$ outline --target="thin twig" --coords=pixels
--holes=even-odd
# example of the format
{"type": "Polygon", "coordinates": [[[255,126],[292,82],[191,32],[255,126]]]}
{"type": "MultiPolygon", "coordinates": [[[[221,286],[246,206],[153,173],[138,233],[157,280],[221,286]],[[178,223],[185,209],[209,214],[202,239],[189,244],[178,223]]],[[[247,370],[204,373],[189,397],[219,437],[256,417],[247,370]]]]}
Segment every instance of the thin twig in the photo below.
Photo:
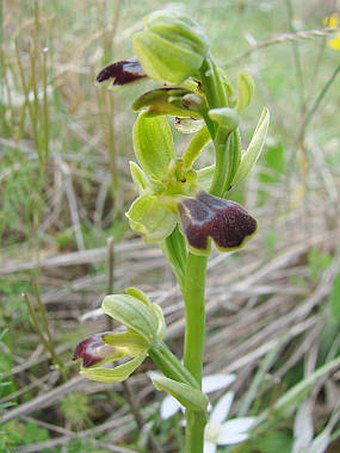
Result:
{"type": "Polygon", "coordinates": [[[257,41],[252,47],[243,53],[233,59],[225,65],[228,68],[239,64],[243,60],[249,57],[253,53],[259,50],[269,47],[273,45],[300,40],[306,40],[318,38],[322,38],[327,37],[333,33],[340,32],[340,28],[334,27],[326,27],[322,29],[316,29],[304,31],[300,31],[293,33],[283,33],[278,35],[274,35],[271,37],[261,41],[257,41]]]}

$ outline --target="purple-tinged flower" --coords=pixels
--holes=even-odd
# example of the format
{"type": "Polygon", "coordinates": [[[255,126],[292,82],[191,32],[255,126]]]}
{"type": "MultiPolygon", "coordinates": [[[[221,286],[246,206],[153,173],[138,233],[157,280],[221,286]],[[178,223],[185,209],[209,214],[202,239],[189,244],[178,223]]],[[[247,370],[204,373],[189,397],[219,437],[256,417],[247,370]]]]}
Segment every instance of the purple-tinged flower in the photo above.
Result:
{"type": "Polygon", "coordinates": [[[85,339],[78,343],[75,350],[72,360],[83,359],[83,367],[90,367],[102,362],[109,357],[115,355],[116,351],[116,347],[110,345],[105,342],[105,335],[112,333],[110,332],[104,332],[97,334],[93,335],[85,339]]]}
{"type": "Polygon", "coordinates": [[[231,201],[216,197],[201,190],[195,198],[182,198],[178,205],[182,229],[188,241],[190,247],[199,254],[208,254],[210,251],[210,246],[211,238],[215,243],[217,248],[223,251],[231,251],[242,247],[246,242],[257,230],[257,221],[239,204],[231,201]]]}
{"type": "Polygon", "coordinates": [[[114,63],[107,66],[102,70],[101,70],[96,79],[97,83],[101,83],[108,80],[112,80],[113,86],[119,86],[127,84],[143,78],[147,77],[138,59],[134,58],[126,61],[119,61],[114,63]]]}

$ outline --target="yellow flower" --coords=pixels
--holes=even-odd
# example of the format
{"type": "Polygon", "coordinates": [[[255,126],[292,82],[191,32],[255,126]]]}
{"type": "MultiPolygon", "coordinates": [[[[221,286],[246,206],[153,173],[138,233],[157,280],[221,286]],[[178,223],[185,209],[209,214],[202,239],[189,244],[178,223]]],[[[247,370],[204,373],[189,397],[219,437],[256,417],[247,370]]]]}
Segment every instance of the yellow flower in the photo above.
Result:
{"type": "Polygon", "coordinates": [[[340,50],[340,32],[337,32],[334,38],[329,40],[328,41],[327,43],[329,47],[335,50],[340,50]]]}
{"type": "MultiPolygon", "coordinates": [[[[337,27],[339,24],[339,16],[337,13],[333,13],[328,17],[324,17],[323,22],[324,26],[331,27],[337,27]]],[[[340,50],[340,33],[338,30],[335,34],[334,38],[328,40],[327,43],[328,47],[329,47],[335,50],[340,50]]]]}
{"type": "Polygon", "coordinates": [[[336,13],[332,13],[329,17],[327,16],[323,18],[323,25],[329,27],[337,27],[339,23],[339,15],[336,13]]]}

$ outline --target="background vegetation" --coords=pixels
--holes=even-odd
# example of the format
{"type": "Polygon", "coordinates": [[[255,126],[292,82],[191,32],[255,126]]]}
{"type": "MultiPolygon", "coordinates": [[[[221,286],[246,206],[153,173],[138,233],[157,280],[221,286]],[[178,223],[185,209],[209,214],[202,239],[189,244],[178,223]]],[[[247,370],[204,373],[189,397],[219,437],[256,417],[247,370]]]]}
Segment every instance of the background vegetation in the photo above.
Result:
{"type": "MultiPolygon", "coordinates": [[[[183,337],[183,306],[171,272],[157,248],[146,244],[129,230],[124,213],[135,195],[127,164],[132,157],[131,129],[135,116],[129,107],[142,88],[137,84],[119,92],[95,87],[95,75],[106,63],[132,56],[131,34],[142,27],[142,16],[167,4],[163,1],[83,0],[2,0],[0,134],[0,223],[1,245],[0,272],[0,451],[36,452],[179,451],[181,441],[180,414],[162,423],[158,414],[162,394],[155,394],[145,371],[153,367],[149,362],[124,385],[100,385],[78,377],[78,366],[71,362],[73,347],[83,336],[106,329],[108,322],[98,308],[105,293],[138,285],[165,310],[168,327],[168,341],[174,351],[180,351],[183,337]]],[[[264,103],[271,109],[272,123],[264,155],[248,183],[230,195],[235,200],[241,200],[261,223],[257,237],[239,254],[214,254],[210,261],[207,294],[208,325],[205,373],[236,373],[234,415],[239,413],[253,383],[247,413],[254,416],[274,405],[283,393],[338,355],[340,314],[339,229],[340,154],[339,149],[339,52],[328,43],[339,35],[326,28],[325,18],[337,9],[336,1],[270,0],[189,0],[183,3],[198,17],[208,31],[214,51],[234,82],[240,69],[247,69],[255,79],[256,91],[251,107],[246,111],[249,137],[264,103]]],[[[316,434],[329,422],[334,428],[328,452],[340,451],[335,429],[340,371],[324,375],[308,394],[316,434]]],[[[288,414],[274,420],[262,435],[236,448],[233,452],[291,452],[295,409],[302,402],[298,398],[288,414]]]]}

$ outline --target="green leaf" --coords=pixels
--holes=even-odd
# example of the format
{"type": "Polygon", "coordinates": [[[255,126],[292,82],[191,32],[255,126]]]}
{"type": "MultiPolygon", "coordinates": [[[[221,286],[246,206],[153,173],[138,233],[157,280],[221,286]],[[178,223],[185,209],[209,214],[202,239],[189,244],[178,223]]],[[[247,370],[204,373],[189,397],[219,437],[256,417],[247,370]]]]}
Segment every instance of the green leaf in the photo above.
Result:
{"type": "Polygon", "coordinates": [[[136,162],[131,161],[129,162],[130,166],[130,170],[132,178],[138,193],[140,195],[147,190],[149,183],[149,181],[146,175],[136,162]]]}
{"type": "Polygon", "coordinates": [[[264,145],[269,125],[270,117],[269,110],[266,108],[264,108],[261,114],[259,121],[257,125],[250,143],[247,149],[243,154],[241,158],[241,162],[232,183],[232,187],[236,185],[246,178],[250,171],[257,161],[260,155],[264,145]]]}
{"type": "Polygon", "coordinates": [[[259,423],[265,421],[268,417],[270,418],[277,414],[286,416],[290,416],[303,399],[308,395],[317,381],[338,368],[340,365],[340,357],[337,357],[317,369],[311,374],[287,391],[275,404],[268,412],[268,410],[261,414],[258,418],[259,423]]]}
{"type": "Polygon", "coordinates": [[[181,383],[169,378],[156,376],[158,377],[152,377],[152,381],[157,390],[165,391],[175,398],[182,405],[188,409],[200,411],[206,410],[208,404],[208,400],[207,396],[197,389],[187,384],[181,383]]]}
{"type": "Polygon", "coordinates": [[[252,98],[254,90],[254,82],[251,76],[247,72],[243,72],[239,74],[237,82],[237,97],[236,112],[241,113],[248,106],[252,98]]]}
{"type": "Polygon", "coordinates": [[[105,297],[102,304],[103,311],[108,315],[144,338],[150,346],[152,340],[156,339],[159,327],[159,320],[158,318],[150,306],[146,306],[146,304],[138,299],[127,294],[113,294],[105,297]]]}
{"type": "Polygon", "coordinates": [[[340,274],[338,274],[335,278],[333,282],[333,284],[330,296],[330,304],[332,319],[333,319],[340,324],[340,274]]]}
{"type": "Polygon", "coordinates": [[[126,215],[128,218],[132,229],[145,236],[146,241],[151,242],[158,242],[166,238],[173,230],[177,224],[177,220],[175,216],[161,201],[159,197],[152,195],[143,195],[134,201],[126,215]]]}
{"type": "Polygon", "coordinates": [[[87,368],[83,368],[80,370],[80,374],[89,379],[99,382],[106,383],[117,382],[121,382],[127,379],[140,365],[144,360],[148,354],[145,353],[121,365],[119,365],[114,368],[97,367],[87,368]]]}
{"type": "Polygon", "coordinates": [[[138,161],[143,170],[147,175],[159,180],[163,179],[166,175],[170,161],[176,158],[171,130],[166,118],[164,117],[148,117],[146,112],[142,112],[137,119],[134,128],[134,141],[135,153],[138,161]]]}

